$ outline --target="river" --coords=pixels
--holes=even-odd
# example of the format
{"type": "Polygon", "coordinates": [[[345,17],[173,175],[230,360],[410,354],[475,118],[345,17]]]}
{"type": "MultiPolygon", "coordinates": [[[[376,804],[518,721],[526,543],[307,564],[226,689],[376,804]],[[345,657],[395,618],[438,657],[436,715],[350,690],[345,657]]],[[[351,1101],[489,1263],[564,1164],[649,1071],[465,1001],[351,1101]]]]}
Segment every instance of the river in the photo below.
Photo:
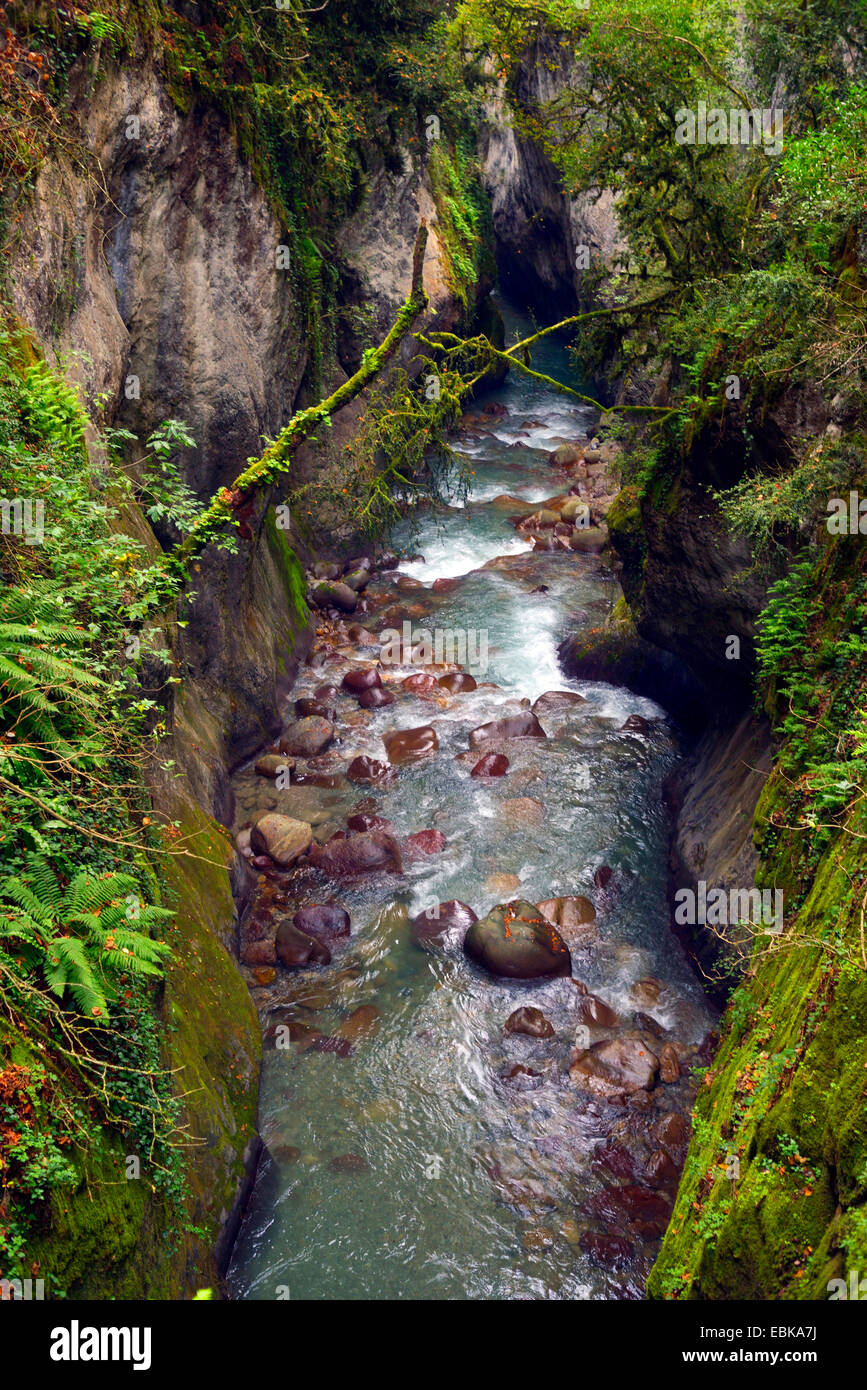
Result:
{"type": "MultiPolygon", "coordinates": [[[[430,827],[445,833],[444,850],[412,860],[404,876],[333,885],[317,900],[339,899],[352,916],[352,935],[334,949],[332,964],[279,977],[261,996],[265,1009],[328,1036],[360,1005],[372,1005],[376,1029],[354,1040],[350,1055],[299,1047],[265,1046],[259,1125],[270,1156],[261,1166],[226,1281],[235,1299],[555,1299],[640,1297],[667,1214],[694,1086],[688,1075],[692,1052],[713,1025],[712,1013],[670,928],[665,886],[670,823],[660,788],[680,756],[676,732],[660,707],[619,687],[564,679],[556,646],[569,631],[600,624],[620,593],[608,561],[593,555],[533,552],[496,499],[505,493],[533,504],[569,488],[548,461],[550,451],[593,430],[590,412],[554,390],[513,373],[478,402],[453,443],[474,470],[467,500],[422,512],[396,541],[420,556],[370,585],[371,624],[467,633],[488,656],[476,690],[434,700],[401,692],[395,704],[362,714],[348,695],[339,697],[340,765],[359,753],[383,759],[383,732],[434,724],[440,746],[433,756],[401,767],[393,785],[362,789],[337,776],[293,787],[290,811],[336,827],[361,803],[392,822],[399,837],[430,827]],[[596,903],[598,935],[572,948],[573,976],[527,984],[495,978],[468,961],[456,942],[423,951],[412,940],[408,921],[432,903],[459,899],[481,915],[517,896],[535,902],[581,893],[596,903]],[[628,1034],[675,1043],[681,1058],[681,1079],[613,1105],[576,1087],[568,1076],[580,1029],[583,986],[617,1015],[614,1025],[590,1029],[591,1041],[628,1034]],[[585,701],[540,716],[548,737],[512,744],[508,774],[488,781],[470,777],[467,732],[558,689],[581,694],[585,701]],[[503,1032],[511,1012],[528,1003],[542,1010],[555,1029],[552,1039],[503,1032]],[[633,714],[648,721],[644,730],[622,728],[633,714]]],[[[375,651],[343,639],[320,670],[305,668],[294,695],[303,697],[375,651]]],[[[239,824],[263,809],[284,807],[280,792],[248,769],[236,779],[239,824]]],[[[533,364],[561,380],[572,379],[564,346],[548,341],[533,364]]],[[[529,325],[504,305],[510,342],[529,325]]]]}

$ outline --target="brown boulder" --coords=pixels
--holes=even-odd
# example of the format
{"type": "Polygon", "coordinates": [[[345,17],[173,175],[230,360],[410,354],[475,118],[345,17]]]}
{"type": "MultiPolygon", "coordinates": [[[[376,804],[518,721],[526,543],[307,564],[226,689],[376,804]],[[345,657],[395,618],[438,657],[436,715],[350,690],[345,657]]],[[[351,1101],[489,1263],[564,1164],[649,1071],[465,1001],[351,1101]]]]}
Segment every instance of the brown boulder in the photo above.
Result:
{"type": "Polygon", "coordinates": [[[473,767],[470,774],[473,777],[502,777],[509,768],[509,760],[505,755],[498,753],[490,753],[483,756],[473,767]]]}
{"type": "Polygon", "coordinates": [[[543,739],[547,737],[535,714],[528,712],[524,714],[491,721],[472,730],[469,736],[469,745],[472,750],[492,742],[501,742],[509,739],[522,738],[539,738],[543,739]]]}
{"type": "Polygon", "coordinates": [[[324,845],[313,845],[309,855],[310,865],[333,877],[354,877],[373,872],[401,873],[403,869],[399,846],[393,837],[381,831],[371,831],[358,834],[342,839],[333,838],[324,845]]]}
{"type": "Polygon", "coordinates": [[[532,1006],[523,1006],[514,1011],[507,1020],[505,1026],[505,1032],[516,1034],[523,1034],[536,1038],[548,1038],[555,1035],[555,1030],[550,1022],[541,1010],[532,1006]]]}
{"type": "Polygon", "coordinates": [[[384,735],[383,739],[390,765],[398,765],[421,760],[433,754],[439,746],[436,732],[432,726],[422,726],[417,728],[398,730],[384,735]]]}
{"type": "Polygon", "coordinates": [[[331,959],[331,953],[323,943],[301,931],[290,920],[284,920],[278,927],[275,944],[277,959],[285,966],[289,968],[313,964],[328,964],[331,959]]]}
{"type": "Polygon", "coordinates": [[[580,1055],[570,1068],[570,1078],[575,1085],[603,1098],[612,1098],[652,1088],[659,1069],[658,1058],[646,1045],[636,1039],[616,1038],[595,1045],[580,1055]]]}
{"type": "Polygon", "coordinates": [[[271,812],[260,817],[251,830],[251,846],[258,856],[267,855],[277,865],[288,867],[309,848],[313,837],[312,827],[309,823],[271,812]]]}

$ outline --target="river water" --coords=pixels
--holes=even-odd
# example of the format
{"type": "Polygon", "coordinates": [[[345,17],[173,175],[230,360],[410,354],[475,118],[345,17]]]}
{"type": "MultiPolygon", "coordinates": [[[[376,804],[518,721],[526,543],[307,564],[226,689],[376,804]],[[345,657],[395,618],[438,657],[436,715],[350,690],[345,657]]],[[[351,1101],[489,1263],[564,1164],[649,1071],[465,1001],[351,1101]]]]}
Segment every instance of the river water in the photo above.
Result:
{"type": "MultiPolygon", "coordinates": [[[[395,785],[369,790],[334,777],[335,787],[298,786],[283,809],[336,825],[368,797],[402,836],[429,827],[445,832],[445,850],[409,864],[405,877],[336,886],[313,900],[338,899],[351,912],[352,933],[328,965],[280,977],[260,1002],[328,1036],[362,1003],[378,1010],[376,1033],[356,1040],[351,1055],[266,1045],[259,1122],[270,1156],[261,1167],[228,1275],[230,1296],[240,1299],[550,1299],[639,1297],[667,1216],[678,1145],[659,1141],[691,1106],[690,1055],[714,1020],[668,923],[666,870],[669,824],[660,787],[679,757],[675,732],[659,707],[618,687],[564,679],[556,646],[568,632],[600,623],[620,593],[608,565],[596,556],[533,552],[494,499],[505,493],[534,503],[569,489],[547,457],[560,442],[588,436],[593,421],[582,405],[513,373],[474,408],[473,421],[454,441],[474,469],[468,498],[416,518],[416,531],[397,538],[421,556],[370,586],[373,630],[410,612],[413,628],[470,633],[487,651],[487,669],[472,669],[480,688],[433,702],[402,692],[394,706],[362,715],[350,696],[339,697],[339,765],[361,752],[383,759],[383,732],[433,723],[440,743],[435,756],[400,769],[395,785]],[[590,1029],[592,1042],[651,1025],[680,1050],[682,1077],[626,1104],[606,1104],[570,1082],[581,994],[569,979],[520,984],[490,977],[465,958],[458,944],[430,953],[412,943],[408,921],[433,902],[460,899],[481,915],[516,896],[532,901],[584,893],[597,905],[598,939],[573,955],[573,975],[618,1015],[615,1027],[590,1029]],[[586,702],[541,718],[548,738],[511,744],[508,775],[485,783],[470,777],[467,732],[552,690],[578,691],[586,702]],[[557,1034],[546,1040],[504,1033],[507,1016],[526,1003],[543,1010],[557,1034]],[[594,873],[604,864],[613,871],[607,890],[594,887],[594,873]],[[621,728],[636,713],[650,722],[643,733],[621,728]],[[503,1080],[516,1063],[537,1076],[503,1080]],[[506,415],[479,415],[492,403],[506,415]]],[[[237,778],[238,822],[285,803],[272,784],[248,771],[237,778]]],[[[376,657],[344,637],[323,669],[303,672],[296,696],[338,679],[354,657],[376,657]]],[[[569,381],[569,364],[563,347],[549,342],[535,357],[536,368],[569,381]]],[[[509,335],[527,332],[528,322],[505,306],[509,335]]]]}

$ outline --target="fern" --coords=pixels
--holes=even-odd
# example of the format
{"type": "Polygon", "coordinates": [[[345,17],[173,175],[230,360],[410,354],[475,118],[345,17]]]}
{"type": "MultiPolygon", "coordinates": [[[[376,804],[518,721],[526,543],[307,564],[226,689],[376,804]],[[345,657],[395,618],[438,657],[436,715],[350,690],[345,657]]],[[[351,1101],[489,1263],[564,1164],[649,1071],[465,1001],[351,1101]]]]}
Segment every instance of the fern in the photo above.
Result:
{"type": "Polygon", "coordinates": [[[65,727],[70,717],[85,715],[98,705],[98,691],[104,684],[98,675],[64,653],[64,649],[80,650],[88,636],[62,620],[66,616],[59,598],[36,594],[31,590],[6,590],[0,601],[0,696],[6,719],[24,725],[22,732],[47,742],[65,727]]]}
{"type": "Polygon", "coordinates": [[[171,911],[140,902],[134,877],[114,872],[98,878],[82,871],[63,892],[47,861],[33,854],[27,860],[27,877],[10,877],[0,887],[0,898],[10,904],[10,910],[0,922],[0,942],[15,943],[12,949],[0,947],[7,960],[15,960],[40,975],[49,991],[63,999],[67,994],[78,1010],[92,1018],[107,1019],[109,1012],[108,997],[115,992],[110,977],[127,973],[148,976],[161,976],[170,947],[151,938],[150,931],[171,919],[171,911]]]}

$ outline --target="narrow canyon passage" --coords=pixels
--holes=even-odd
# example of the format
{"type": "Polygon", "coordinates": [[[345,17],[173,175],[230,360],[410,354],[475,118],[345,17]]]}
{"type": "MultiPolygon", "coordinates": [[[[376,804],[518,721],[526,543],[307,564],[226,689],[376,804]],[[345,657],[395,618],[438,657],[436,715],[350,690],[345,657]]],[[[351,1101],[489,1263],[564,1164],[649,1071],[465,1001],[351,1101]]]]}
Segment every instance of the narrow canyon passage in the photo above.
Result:
{"type": "MultiPolygon", "coordinates": [[[[328,633],[325,664],[304,668],[294,698],[333,685],[338,743],[283,787],[249,767],[236,776],[237,830],[270,809],[307,821],[322,844],[353,816],[382,816],[403,848],[403,872],[328,879],[308,869],[257,881],[247,913],[334,901],[350,913],[351,934],[330,942],[331,963],[277,974],[255,991],[266,1029],[259,1126],[267,1149],[227,1278],[235,1299],[324,1299],[639,1298],[668,1216],[688,1133],[697,1050],[714,1022],[712,1012],[670,927],[665,891],[669,825],[661,785],[679,757],[676,731],[660,707],[619,687],[564,679],[556,651],[566,633],[598,625],[620,594],[607,562],[587,553],[537,551],[510,522],[510,514],[570,489],[548,457],[560,444],[588,436],[593,417],[567,397],[514,373],[472,406],[454,443],[474,469],[468,497],[423,513],[397,540],[414,558],[374,578],[367,591],[366,628],[465,633],[475,690],[406,690],[402,682],[422,666],[382,662],[381,678],[395,702],[367,711],[339,687],[346,672],[376,660],[380,648],[349,629],[328,633]],[[597,920],[561,930],[572,956],[572,976],[526,982],[497,978],[466,958],[457,928],[439,938],[412,921],[434,904],[460,900],[482,919],[496,906],[519,898],[534,904],[574,894],[591,899],[597,920]],[[616,1098],[570,1074],[570,1063],[590,1046],[610,1039],[670,1062],[649,1086],[616,1098]],[[547,736],[489,745],[510,759],[505,776],[470,776],[486,748],[470,754],[469,732],[488,721],[521,714],[549,691],[570,691],[582,700],[541,700],[535,711],[547,736]],[[368,786],[343,775],[355,757],[385,760],[383,735],[424,726],[435,729],[437,748],[368,786]],[[509,1015],[526,1005],[542,1011],[554,1031],[548,1037],[504,1030],[509,1015]],[[405,836],[438,831],[413,845],[405,836]]],[[[536,369],[569,380],[566,351],[549,339],[534,358],[536,369]]],[[[528,321],[504,305],[510,342],[528,321]]]]}

